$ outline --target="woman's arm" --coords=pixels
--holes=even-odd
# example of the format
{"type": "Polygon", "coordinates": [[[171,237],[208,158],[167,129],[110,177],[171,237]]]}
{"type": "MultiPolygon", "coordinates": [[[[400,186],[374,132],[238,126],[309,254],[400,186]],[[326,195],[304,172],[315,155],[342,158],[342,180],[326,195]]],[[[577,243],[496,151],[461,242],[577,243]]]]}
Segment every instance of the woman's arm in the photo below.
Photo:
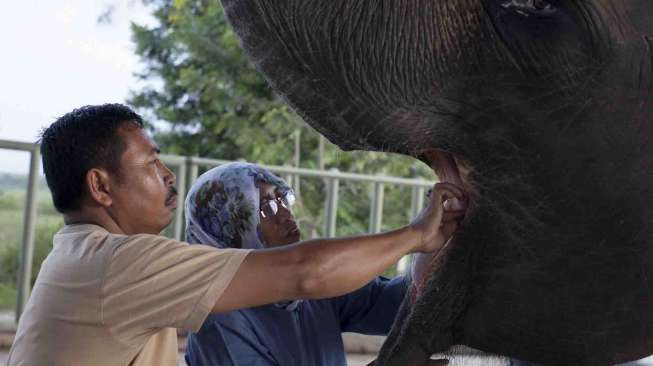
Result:
{"type": "Polygon", "coordinates": [[[390,279],[378,277],[360,289],[348,294],[332,299],[340,323],[341,331],[346,332],[352,332],[371,335],[385,335],[390,331],[396,315],[407,291],[408,285],[407,280],[401,276],[390,279]]]}

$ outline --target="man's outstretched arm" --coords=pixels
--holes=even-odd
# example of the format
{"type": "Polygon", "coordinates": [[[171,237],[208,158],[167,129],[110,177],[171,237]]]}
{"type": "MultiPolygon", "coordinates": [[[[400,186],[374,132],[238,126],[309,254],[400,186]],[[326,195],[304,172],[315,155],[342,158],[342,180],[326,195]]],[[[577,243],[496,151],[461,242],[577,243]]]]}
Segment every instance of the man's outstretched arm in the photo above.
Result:
{"type": "Polygon", "coordinates": [[[430,252],[440,250],[456,228],[458,222],[464,214],[464,210],[444,212],[443,201],[454,198],[464,199],[462,191],[451,184],[440,183],[435,185],[430,201],[422,212],[409,226],[396,230],[379,234],[346,238],[312,240],[285,247],[259,250],[250,253],[243,262],[225,291],[215,304],[212,312],[224,312],[242,308],[301,298],[305,299],[333,297],[348,293],[363,286],[399,260],[405,254],[415,252],[430,252]]]}

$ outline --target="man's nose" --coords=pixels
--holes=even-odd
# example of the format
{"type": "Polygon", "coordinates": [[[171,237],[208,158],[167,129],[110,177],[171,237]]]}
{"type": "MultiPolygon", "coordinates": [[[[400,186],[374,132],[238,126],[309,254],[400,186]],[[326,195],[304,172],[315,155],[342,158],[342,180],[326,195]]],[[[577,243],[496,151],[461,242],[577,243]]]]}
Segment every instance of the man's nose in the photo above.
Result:
{"type": "Polygon", "coordinates": [[[162,161],[162,166],[164,170],[164,181],[167,186],[171,186],[175,184],[176,182],[176,176],[173,171],[169,168],[162,161]]]}

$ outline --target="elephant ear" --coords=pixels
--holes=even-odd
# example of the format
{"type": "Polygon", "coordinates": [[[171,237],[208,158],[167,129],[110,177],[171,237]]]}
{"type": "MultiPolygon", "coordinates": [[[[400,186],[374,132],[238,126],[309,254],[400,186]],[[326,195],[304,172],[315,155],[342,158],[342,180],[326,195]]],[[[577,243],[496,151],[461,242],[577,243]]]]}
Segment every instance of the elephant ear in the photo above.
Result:
{"type": "MultiPolygon", "coordinates": [[[[241,41],[241,45],[274,90],[314,128],[343,149],[380,150],[411,154],[422,145],[427,144],[426,138],[432,130],[420,110],[434,108],[433,87],[439,71],[432,61],[444,57],[437,52],[438,43],[425,35],[422,26],[442,15],[444,6],[436,2],[424,0],[379,1],[375,0],[221,0],[227,17],[241,41]],[[412,23],[405,19],[418,19],[412,23]]],[[[446,106],[439,105],[439,115],[447,115],[446,106]]]]}

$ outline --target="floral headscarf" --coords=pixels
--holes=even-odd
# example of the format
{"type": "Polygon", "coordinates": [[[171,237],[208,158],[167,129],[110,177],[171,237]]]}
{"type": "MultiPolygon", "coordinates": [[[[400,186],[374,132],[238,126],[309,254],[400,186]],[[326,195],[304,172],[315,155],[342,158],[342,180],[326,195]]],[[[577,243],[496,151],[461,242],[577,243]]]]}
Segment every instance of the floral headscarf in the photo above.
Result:
{"type": "Polygon", "coordinates": [[[201,175],[191,188],[185,202],[186,224],[186,241],[190,243],[199,243],[221,248],[265,249],[260,228],[259,207],[260,197],[259,188],[262,183],[267,183],[275,186],[277,190],[283,193],[292,189],[280,178],[255,164],[239,162],[225,164],[212,169],[201,175]]]}
{"type": "MultiPolygon", "coordinates": [[[[260,218],[259,211],[260,193],[259,188],[261,183],[267,183],[275,186],[277,191],[283,194],[291,189],[282,179],[257,165],[249,163],[234,162],[226,164],[212,169],[201,175],[193,185],[188,193],[185,203],[186,223],[186,242],[193,244],[203,244],[221,248],[265,249],[260,226],[260,218]]],[[[303,300],[295,300],[274,304],[289,311],[295,311],[303,300]]]]}

